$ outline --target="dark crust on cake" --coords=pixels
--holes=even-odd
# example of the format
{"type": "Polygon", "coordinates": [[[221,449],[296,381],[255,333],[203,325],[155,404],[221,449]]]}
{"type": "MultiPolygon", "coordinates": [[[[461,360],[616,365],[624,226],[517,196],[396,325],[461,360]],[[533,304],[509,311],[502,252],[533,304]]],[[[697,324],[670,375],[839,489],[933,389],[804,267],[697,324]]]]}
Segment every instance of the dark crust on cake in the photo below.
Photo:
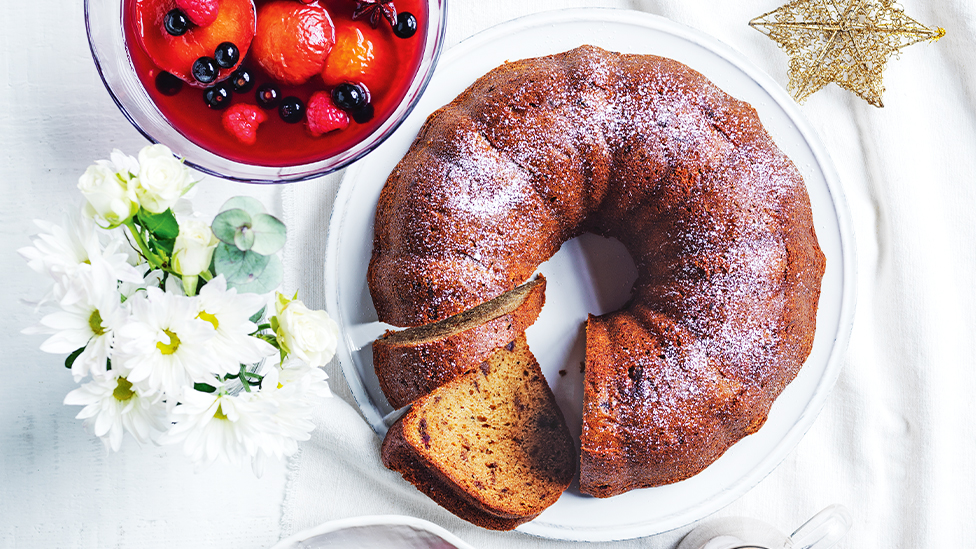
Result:
{"type": "Polygon", "coordinates": [[[817,243],[809,198],[799,172],[767,135],[753,107],[722,92],[700,74],[675,61],[653,56],[616,54],[585,45],[562,54],[507,63],[482,77],[450,104],[432,114],[383,189],[378,205],[368,282],[380,321],[409,326],[440,320],[500,295],[525,279],[566,240],[587,231],[619,239],[633,255],[638,272],[632,300],[621,310],[588,321],[580,489],[600,497],[681,480],[702,470],[738,440],[761,427],[774,400],[797,373],[811,350],[825,259],[817,243]]]}
{"type": "Polygon", "coordinates": [[[372,346],[374,368],[380,386],[390,405],[396,409],[405,406],[454,378],[476,367],[484,361],[498,348],[512,341],[534,323],[545,301],[545,278],[540,275],[532,282],[532,286],[521,305],[512,312],[488,319],[479,325],[443,338],[412,344],[403,343],[395,344],[384,338],[377,339],[372,346]]]}

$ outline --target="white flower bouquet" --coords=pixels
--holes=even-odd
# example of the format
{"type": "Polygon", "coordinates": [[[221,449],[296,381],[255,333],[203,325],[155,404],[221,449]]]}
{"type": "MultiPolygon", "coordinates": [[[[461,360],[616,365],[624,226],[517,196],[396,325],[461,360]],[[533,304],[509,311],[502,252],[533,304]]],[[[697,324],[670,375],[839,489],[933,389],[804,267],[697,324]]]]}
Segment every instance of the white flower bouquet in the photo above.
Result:
{"type": "Polygon", "coordinates": [[[52,289],[40,304],[59,308],[23,332],[52,334],[41,346],[41,351],[68,355],[64,363],[80,386],[66,396],[64,404],[84,406],[77,417],[113,451],[119,450],[125,431],[141,443],[180,444],[193,461],[204,466],[218,459],[251,465],[259,475],[268,456],[279,458],[296,452],[298,441],[307,440],[314,426],[309,417],[320,399],[331,396],[323,366],[334,356],[339,328],[324,311],[311,311],[299,300],[277,293],[284,270],[277,253],[285,244],[285,226],[254,199],[239,196],[226,202],[210,225],[200,220],[184,196],[195,183],[188,168],[163,145],[146,146],[135,159],[115,150],[109,160],[96,161],[78,180],[86,204],[62,226],[36,220],[41,232],[20,252],[32,269],[53,279],[52,289]]]}

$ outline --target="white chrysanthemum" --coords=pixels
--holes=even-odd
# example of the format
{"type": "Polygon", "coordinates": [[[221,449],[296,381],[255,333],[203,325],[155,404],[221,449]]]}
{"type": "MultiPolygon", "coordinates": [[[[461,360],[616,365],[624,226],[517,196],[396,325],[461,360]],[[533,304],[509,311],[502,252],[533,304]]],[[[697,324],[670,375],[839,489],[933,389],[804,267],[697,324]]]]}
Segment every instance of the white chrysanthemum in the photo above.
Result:
{"type": "Polygon", "coordinates": [[[298,448],[297,442],[308,440],[315,425],[311,420],[316,406],[325,398],[333,396],[326,380],[328,376],[322,369],[310,367],[299,360],[288,360],[280,370],[276,365],[265,377],[258,398],[268,399],[275,403],[276,410],[271,419],[274,426],[262,439],[261,452],[279,459],[294,454],[298,448]]]}
{"type": "Polygon", "coordinates": [[[146,397],[124,377],[118,377],[110,372],[108,376],[95,379],[70,392],[65,398],[64,404],[85,406],[75,418],[85,420],[85,426],[92,429],[108,448],[117,451],[120,447],[124,431],[128,432],[141,443],[148,442],[164,428],[164,413],[163,406],[146,397]]]}
{"type": "Polygon", "coordinates": [[[251,462],[258,452],[262,437],[273,427],[270,419],[275,411],[275,404],[267,398],[257,398],[258,393],[243,392],[234,397],[223,392],[207,393],[189,389],[183,393],[179,404],[170,412],[175,424],[159,438],[162,444],[182,444],[184,453],[199,465],[208,465],[219,459],[242,465],[251,462]]]}
{"type": "Polygon", "coordinates": [[[102,262],[97,262],[86,269],[80,270],[72,277],[64,279],[67,297],[63,298],[61,303],[63,310],[48,315],[41,319],[40,326],[26,329],[24,333],[45,333],[54,334],[39,347],[44,353],[67,354],[84,347],[84,351],[74,360],[71,369],[75,382],[79,381],[90,372],[95,376],[106,376],[106,365],[111,353],[116,330],[123,325],[127,317],[127,312],[121,305],[120,295],[116,288],[117,282],[108,272],[107,268],[102,262]]]}
{"type": "Polygon", "coordinates": [[[140,293],[126,302],[131,313],[128,323],[116,331],[116,348],[112,366],[122,369],[129,381],[143,385],[150,390],[164,392],[171,396],[180,394],[183,387],[194,382],[210,382],[215,374],[227,369],[213,353],[210,347],[215,331],[212,324],[197,317],[198,311],[194,299],[183,296],[164,292],[158,288],[149,287],[144,294],[140,293]]]}
{"type": "Polygon", "coordinates": [[[267,297],[250,293],[237,293],[236,289],[227,289],[225,278],[221,274],[205,285],[196,298],[198,317],[211,323],[217,332],[209,344],[214,353],[224,359],[222,364],[226,369],[218,373],[238,373],[240,364],[252,364],[274,354],[276,350],[272,345],[258,338],[250,336],[258,327],[248,319],[267,305],[267,297]]]}
{"type": "Polygon", "coordinates": [[[137,269],[129,263],[129,255],[121,249],[125,241],[116,234],[109,235],[105,244],[101,241],[100,232],[92,220],[75,213],[66,218],[66,228],[41,220],[35,220],[35,224],[42,230],[32,241],[33,246],[22,248],[18,251],[28,262],[29,266],[38,273],[44,274],[55,280],[56,284],[61,284],[63,277],[72,275],[84,266],[100,261],[105,263],[114,277],[124,282],[141,283],[142,277],[137,269]]]}

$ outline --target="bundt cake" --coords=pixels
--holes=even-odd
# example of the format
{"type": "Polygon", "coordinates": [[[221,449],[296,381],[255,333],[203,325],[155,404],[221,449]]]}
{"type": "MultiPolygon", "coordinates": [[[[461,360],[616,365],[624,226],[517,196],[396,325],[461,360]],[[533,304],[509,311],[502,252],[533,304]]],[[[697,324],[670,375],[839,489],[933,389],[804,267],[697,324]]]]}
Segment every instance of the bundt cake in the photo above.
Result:
{"type": "Polygon", "coordinates": [[[451,103],[431,115],[383,188],[377,208],[368,282],[379,320],[399,326],[417,326],[438,321],[486,302],[522,283],[567,240],[587,231],[621,240],[633,257],[639,274],[629,302],[620,310],[587,320],[580,483],[583,492],[604,498],[635,488],[676,482],[697,473],[763,424],[772,402],[797,373],[811,350],[825,259],[817,243],[809,198],[798,170],[774,144],[751,106],[730,96],[695,71],[675,61],[654,56],[620,54],[587,45],[561,54],[506,63],[478,80],[451,103]]]}
{"type": "Polygon", "coordinates": [[[572,439],[561,412],[535,358],[528,349],[523,333],[517,339],[499,348],[475,369],[448,382],[413,403],[409,411],[392,426],[383,442],[382,457],[384,465],[398,472],[439,504],[463,519],[488,529],[508,530],[532,519],[556,501],[571,482],[576,469],[576,454],[572,439]]]}
{"type": "Polygon", "coordinates": [[[512,341],[536,320],[545,300],[545,278],[540,275],[535,279],[472,309],[438,322],[397,332],[391,331],[374,341],[372,347],[374,369],[381,388],[392,407],[401,408],[453,378],[481,364],[498,348],[512,341]]]}

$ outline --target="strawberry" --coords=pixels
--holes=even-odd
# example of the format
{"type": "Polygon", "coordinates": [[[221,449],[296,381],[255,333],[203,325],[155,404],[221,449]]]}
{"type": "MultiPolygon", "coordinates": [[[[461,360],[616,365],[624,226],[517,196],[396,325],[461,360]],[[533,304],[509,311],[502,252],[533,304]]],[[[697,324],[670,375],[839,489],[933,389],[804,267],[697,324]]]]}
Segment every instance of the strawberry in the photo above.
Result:
{"type": "Polygon", "coordinates": [[[389,81],[389,75],[396,73],[395,68],[390,65],[394,62],[387,33],[378,33],[359,23],[354,23],[339,27],[336,31],[336,43],[328,57],[321,75],[326,85],[335,86],[345,82],[361,83],[375,93],[389,81]]]}
{"type": "Polygon", "coordinates": [[[222,124],[225,129],[239,141],[247,145],[252,145],[256,143],[257,137],[256,133],[259,125],[267,119],[267,115],[256,106],[248,104],[234,104],[225,111],[222,116],[222,124]]]}
{"type": "MultiPolygon", "coordinates": [[[[255,26],[255,10],[252,0],[216,0],[219,8],[214,21],[207,26],[191,26],[184,34],[177,36],[170,35],[165,29],[164,20],[167,13],[176,7],[176,0],[134,0],[133,17],[138,41],[154,63],[161,69],[174,75],[193,86],[204,87],[203,83],[196,81],[191,72],[193,64],[202,57],[212,57],[220,44],[226,42],[233,43],[241,53],[239,58],[243,59],[252,42],[255,26]]],[[[226,79],[238,67],[239,63],[235,66],[221,69],[215,81],[226,79]]]]}
{"type": "Polygon", "coordinates": [[[322,70],[326,58],[334,42],[334,27],[327,11],[319,4],[305,4],[288,0],[276,0],[263,4],[258,11],[256,32],[251,52],[252,59],[281,84],[300,85],[322,70]]]}
{"type": "Polygon", "coordinates": [[[333,104],[330,93],[319,91],[313,94],[308,103],[307,110],[307,128],[313,136],[318,137],[326,133],[347,128],[350,124],[350,120],[347,114],[333,104]]]}
{"type": "Polygon", "coordinates": [[[217,0],[176,0],[176,6],[185,13],[193,24],[203,27],[209,26],[217,19],[219,8],[217,0]]]}

